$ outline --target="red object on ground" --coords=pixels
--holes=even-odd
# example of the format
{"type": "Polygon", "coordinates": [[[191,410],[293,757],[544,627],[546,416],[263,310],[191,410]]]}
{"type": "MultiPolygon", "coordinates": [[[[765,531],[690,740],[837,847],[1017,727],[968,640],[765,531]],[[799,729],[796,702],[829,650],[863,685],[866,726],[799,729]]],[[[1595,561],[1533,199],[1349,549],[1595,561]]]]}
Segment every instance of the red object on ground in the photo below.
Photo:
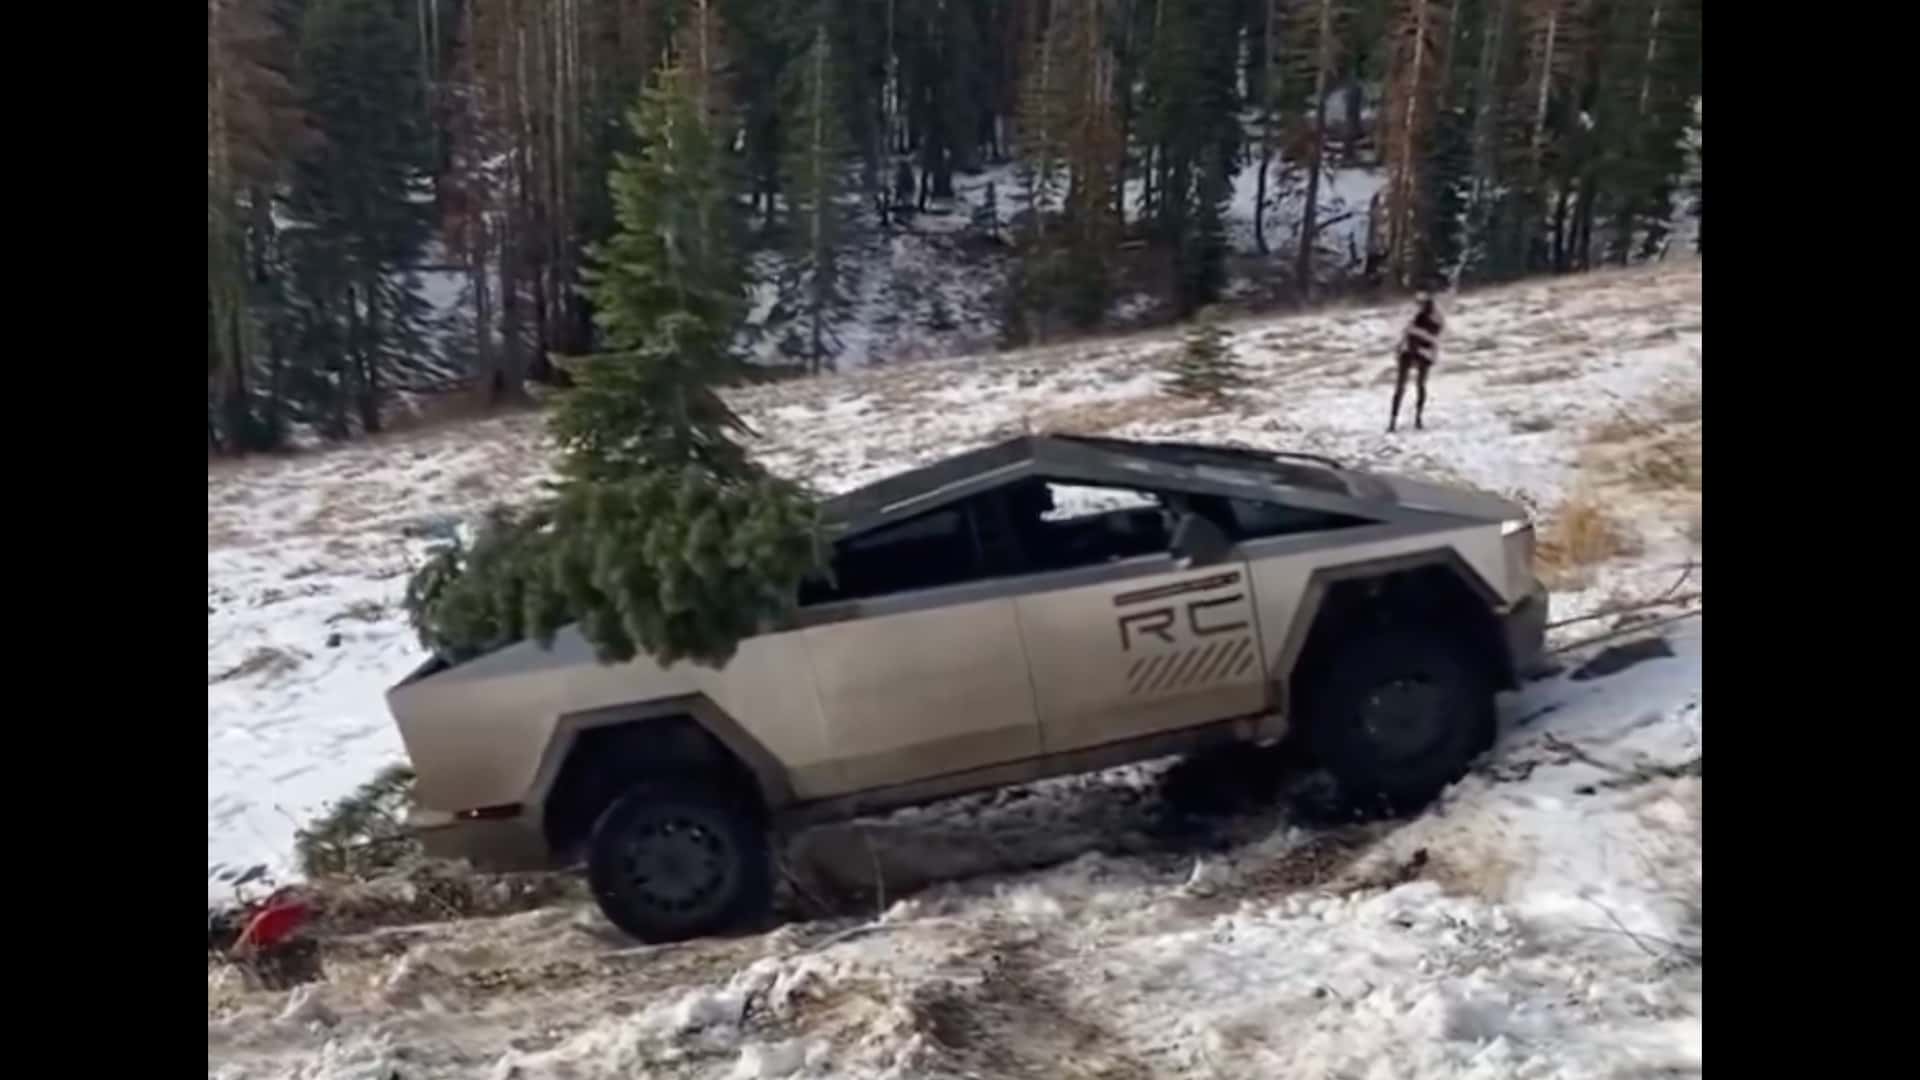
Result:
{"type": "Polygon", "coordinates": [[[236,943],[236,948],[255,952],[270,950],[286,941],[307,919],[311,913],[311,907],[297,897],[283,890],[267,897],[250,916],[236,943]]]}

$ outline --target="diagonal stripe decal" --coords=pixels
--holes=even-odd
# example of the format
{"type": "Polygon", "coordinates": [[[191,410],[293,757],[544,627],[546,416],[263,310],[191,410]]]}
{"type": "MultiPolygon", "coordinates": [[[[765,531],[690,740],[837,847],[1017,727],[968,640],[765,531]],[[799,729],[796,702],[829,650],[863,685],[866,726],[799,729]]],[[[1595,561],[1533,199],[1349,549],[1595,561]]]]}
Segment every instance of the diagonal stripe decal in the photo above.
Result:
{"type": "Polygon", "coordinates": [[[1137,659],[1128,667],[1126,674],[1128,696],[1154,695],[1203,686],[1226,679],[1236,678],[1246,673],[1256,660],[1252,637],[1238,637],[1233,639],[1137,659]]]}

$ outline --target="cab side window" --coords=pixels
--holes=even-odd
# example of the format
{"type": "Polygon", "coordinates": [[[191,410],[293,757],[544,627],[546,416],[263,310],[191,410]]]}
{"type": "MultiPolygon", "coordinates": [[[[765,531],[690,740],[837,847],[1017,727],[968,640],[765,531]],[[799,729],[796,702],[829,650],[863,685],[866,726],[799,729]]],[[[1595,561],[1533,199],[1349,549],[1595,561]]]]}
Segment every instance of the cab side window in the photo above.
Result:
{"type": "Polygon", "coordinates": [[[978,563],[964,505],[936,510],[880,529],[837,541],[831,557],[833,580],[813,579],[803,582],[799,601],[805,606],[886,595],[965,582],[975,577],[978,563]]]}
{"type": "Polygon", "coordinates": [[[1236,540],[1262,539],[1336,530],[1370,524],[1365,519],[1323,511],[1290,506],[1280,503],[1243,499],[1225,499],[1226,513],[1220,516],[1229,536],[1236,540]]]}

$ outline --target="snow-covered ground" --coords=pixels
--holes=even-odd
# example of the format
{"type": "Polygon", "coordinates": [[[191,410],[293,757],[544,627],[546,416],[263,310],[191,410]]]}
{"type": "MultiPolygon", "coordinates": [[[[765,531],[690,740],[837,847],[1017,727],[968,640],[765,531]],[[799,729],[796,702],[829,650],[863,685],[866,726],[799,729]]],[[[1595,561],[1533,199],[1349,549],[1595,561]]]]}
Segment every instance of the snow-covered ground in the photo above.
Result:
{"type": "MultiPolygon", "coordinates": [[[[876,919],[797,922],[763,935],[646,948],[615,940],[589,911],[565,905],[503,918],[388,930],[328,944],[325,980],[286,992],[246,992],[232,968],[209,973],[209,1076],[316,1079],[714,1077],[1146,1077],[1563,1078],[1698,1075],[1702,1067],[1700,621],[1669,632],[1672,654],[1602,678],[1556,677],[1504,701],[1501,748],[1427,814],[1411,822],[1316,833],[1280,822],[1255,841],[1214,853],[1087,854],[1049,870],[944,884],[892,904],[876,919]]],[[[1069,818],[1097,800],[1086,785],[1040,785],[1032,792],[1033,820],[1069,818]]],[[[1124,809],[1107,824],[1118,834],[1133,826],[1124,809]]]]}
{"type": "MultiPolygon", "coordinates": [[[[387,930],[327,943],[324,981],[288,993],[245,990],[232,970],[209,968],[209,1074],[225,1077],[874,1076],[1571,1077],[1689,1075],[1700,1070],[1700,620],[1667,627],[1674,653],[1599,679],[1564,675],[1504,700],[1502,746],[1435,809],[1410,823],[1310,831],[1278,811],[1241,822],[1228,849],[1198,856],[1151,834],[1151,767],[1071,778],[820,831],[811,842],[824,876],[855,842],[855,883],[875,852],[908,883],[973,874],[892,903],[878,926],[849,932],[846,919],[795,923],[767,935],[648,949],[615,940],[592,912],[567,905],[496,919],[387,930]]],[[[1514,495],[1552,524],[1570,502],[1605,505],[1628,534],[1619,557],[1561,573],[1555,618],[1699,583],[1701,275],[1698,261],[1499,289],[1455,298],[1424,431],[1383,434],[1399,309],[1354,308],[1232,326],[1233,348],[1255,379],[1240,405],[1220,411],[1160,396],[1154,364],[1178,339],[1168,332],[761,386],[734,396],[770,466],[832,491],[1025,430],[1104,432],[1300,449],[1514,495]]],[[[539,417],[521,413],[313,454],[209,468],[208,897],[227,896],[226,876],[257,863],[284,874],[294,825],[401,753],[380,693],[422,658],[397,612],[407,570],[445,521],[533,491],[545,472],[539,417]]],[[[1611,625],[1603,620],[1555,632],[1560,642],[1611,625]]]]}
{"type": "MultiPolygon", "coordinates": [[[[1583,489],[1621,485],[1618,463],[1657,433],[1615,446],[1592,438],[1603,425],[1635,415],[1653,423],[1692,396],[1693,419],[1675,430],[1697,436],[1702,333],[1700,264],[1533,284],[1462,297],[1452,305],[1446,353],[1432,380],[1428,430],[1384,435],[1391,349],[1403,312],[1360,308],[1233,326],[1232,346],[1256,382],[1239,407],[1222,413],[1158,394],[1156,362],[1178,339],[1158,334],[774,384],[738,393],[733,401],[761,437],[755,448],[770,467],[833,492],[1023,431],[1064,430],[1246,443],[1330,454],[1356,463],[1506,492],[1544,515],[1583,489]]],[[[208,483],[208,858],[210,895],[226,894],[216,875],[261,863],[283,871],[295,824],[402,753],[380,695],[423,658],[398,609],[408,571],[426,552],[434,524],[532,493],[546,474],[540,417],[520,414],[363,443],[323,453],[210,467],[208,483]]],[[[1665,585],[1691,553],[1689,492],[1631,492],[1646,513],[1632,515],[1645,554],[1598,568],[1587,588],[1555,597],[1561,615],[1665,585]]]]}

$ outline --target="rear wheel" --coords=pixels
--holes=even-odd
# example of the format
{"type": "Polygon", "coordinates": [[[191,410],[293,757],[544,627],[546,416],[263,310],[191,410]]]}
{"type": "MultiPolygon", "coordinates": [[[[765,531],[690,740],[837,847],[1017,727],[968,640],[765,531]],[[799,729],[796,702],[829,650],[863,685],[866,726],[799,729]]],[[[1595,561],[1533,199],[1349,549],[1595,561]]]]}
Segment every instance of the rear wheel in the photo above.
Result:
{"type": "Polygon", "coordinates": [[[1422,807],[1465,774],[1473,758],[1491,745],[1495,732],[1495,689],[1483,667],[1438,632],[1397,628],[1375,634],[1356,635],[1334,651],[1309,688],[1303,705],[1305,733],[1315,757],[1332,773],[1349,799],[1402,814],[1422,807]]]}
{"type": "Polygon", "coordinates": [[[764,913],[771,899],[771,867],[766,833],[753,809],[721,788],[673,781],[643,782],[617,799],[596,821],[589,839],[588,878],[600,910],[621,930],[647,943],[677,941],[739,926],[764,913]]]}

